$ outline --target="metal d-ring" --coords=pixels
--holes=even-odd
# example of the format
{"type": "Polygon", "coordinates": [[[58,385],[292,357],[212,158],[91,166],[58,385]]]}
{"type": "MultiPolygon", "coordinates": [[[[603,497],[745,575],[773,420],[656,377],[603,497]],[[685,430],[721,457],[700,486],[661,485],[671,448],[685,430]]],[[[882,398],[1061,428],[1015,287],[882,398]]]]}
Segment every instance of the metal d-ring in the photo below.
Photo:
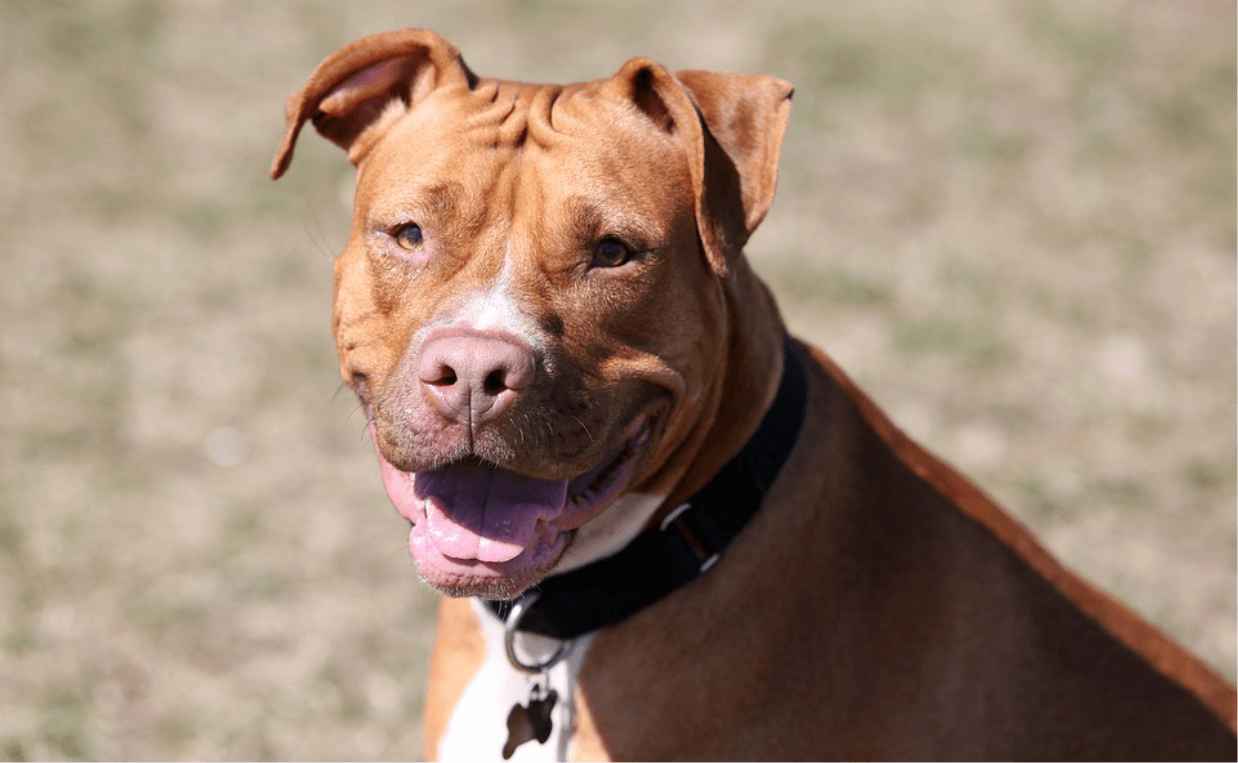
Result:
{"type": "Polygon", "coordinates": [[[570,650],[572,641],[561,642],[552,656],[543,662],[535,664],[527,664],[520,660],[515,651],[514,644],[514,638],[521,619],[530,607],[541,597],[537,591],[531,591],[514,602],[505,622],[505,647],[507,659],[512,667],[522,672],[533,674],[545,672],[564,658],[570,650]]]}

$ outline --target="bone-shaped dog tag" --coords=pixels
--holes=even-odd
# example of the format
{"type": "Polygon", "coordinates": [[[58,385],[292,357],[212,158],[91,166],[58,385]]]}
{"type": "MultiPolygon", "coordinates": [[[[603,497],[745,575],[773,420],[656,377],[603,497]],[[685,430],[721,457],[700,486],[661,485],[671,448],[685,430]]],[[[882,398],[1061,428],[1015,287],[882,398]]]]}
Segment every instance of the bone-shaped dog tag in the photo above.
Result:
{"type": "Polygon", "coordinates": [[[519,746],[534,739],[539,743],[543,744],[549,739],[552,729],[551,713],[557,700],[557,692],[551,687],[543,697],[540,685],[535,684],[532,691],[527,705],[517,704],[512,707],[507,718],[508,739],[502,751],[503,760],[509,760],[519,746]]]}

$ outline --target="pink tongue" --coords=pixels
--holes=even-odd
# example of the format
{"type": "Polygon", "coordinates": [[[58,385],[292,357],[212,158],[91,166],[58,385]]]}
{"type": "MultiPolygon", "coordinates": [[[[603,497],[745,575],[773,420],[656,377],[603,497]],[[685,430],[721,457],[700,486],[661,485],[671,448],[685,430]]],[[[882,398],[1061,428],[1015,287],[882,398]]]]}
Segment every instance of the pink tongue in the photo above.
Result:
{"type": "Polygon", "coordinates": [[[568,480],[548,481],[528,477],[506,470],[474,464],[456,464],[441,470],[416,473],[414,488],[416,496],[424,501],[428,536],[443,555],[456,559],[499,563],[513,560],[538,540],[537,523],[539,519],[551,520],[562,514],[566,501],[568,480]]]}

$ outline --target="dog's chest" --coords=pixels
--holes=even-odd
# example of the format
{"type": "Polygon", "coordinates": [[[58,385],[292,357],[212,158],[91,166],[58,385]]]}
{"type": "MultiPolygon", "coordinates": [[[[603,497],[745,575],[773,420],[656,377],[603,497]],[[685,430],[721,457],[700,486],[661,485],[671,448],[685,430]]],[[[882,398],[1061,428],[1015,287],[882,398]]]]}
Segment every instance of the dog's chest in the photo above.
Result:
{"type": "MultiPolygon", "coordinates": [[[[486,653],[483,663],[453,711],[445,734],[440,742],[438,756],[441,761],[469,761],[502,760],[505,747],[523,738],[510,739],[509,719],[515,707],[518,715],[526,714],[531,706],[535,716],[538,707],[537,698],[541,697],[541,708],[546,706],[545,698],[552,690],[556,698],[549,712],[550,732],[543,744],[532,738],[516,746],[509,760],[519,762],[568,760],[572,738],[574,695],[577,675],[592,636],[584,636],[575,641],[570,653],[541,676],[532,676],[518,671],[511,666],[505,653],[503,624],[475,599],[472,606],[486,641],[486,653]]],[[[526,660],[544,660],[552,654],[560,642],[536,636],[519,634],[515,644],[526,660]]]]}

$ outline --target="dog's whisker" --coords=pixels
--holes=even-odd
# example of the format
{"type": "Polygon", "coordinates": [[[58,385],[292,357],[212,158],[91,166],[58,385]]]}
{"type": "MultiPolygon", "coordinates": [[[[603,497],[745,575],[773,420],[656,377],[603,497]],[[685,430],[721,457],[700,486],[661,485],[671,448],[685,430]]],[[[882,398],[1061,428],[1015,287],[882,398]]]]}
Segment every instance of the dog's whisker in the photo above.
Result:
{"type": "Polygon", "coordinates": [[[329,263],[334,260],[335,255],[327,245],[327,238],[319,216],[308,212],[308,199],[301,218],[302,229],[321,257],[329,263]],[[311,221],[314,225],[312,230],[310,225],[311,221]]]}
{"type": "Polygon", "coordinates": [[[572,417],[581,427],[589,438],[591,443],[593,443],[594,439],[591,433],[586,425],[579,418],[572,414],[572,417]]]}

